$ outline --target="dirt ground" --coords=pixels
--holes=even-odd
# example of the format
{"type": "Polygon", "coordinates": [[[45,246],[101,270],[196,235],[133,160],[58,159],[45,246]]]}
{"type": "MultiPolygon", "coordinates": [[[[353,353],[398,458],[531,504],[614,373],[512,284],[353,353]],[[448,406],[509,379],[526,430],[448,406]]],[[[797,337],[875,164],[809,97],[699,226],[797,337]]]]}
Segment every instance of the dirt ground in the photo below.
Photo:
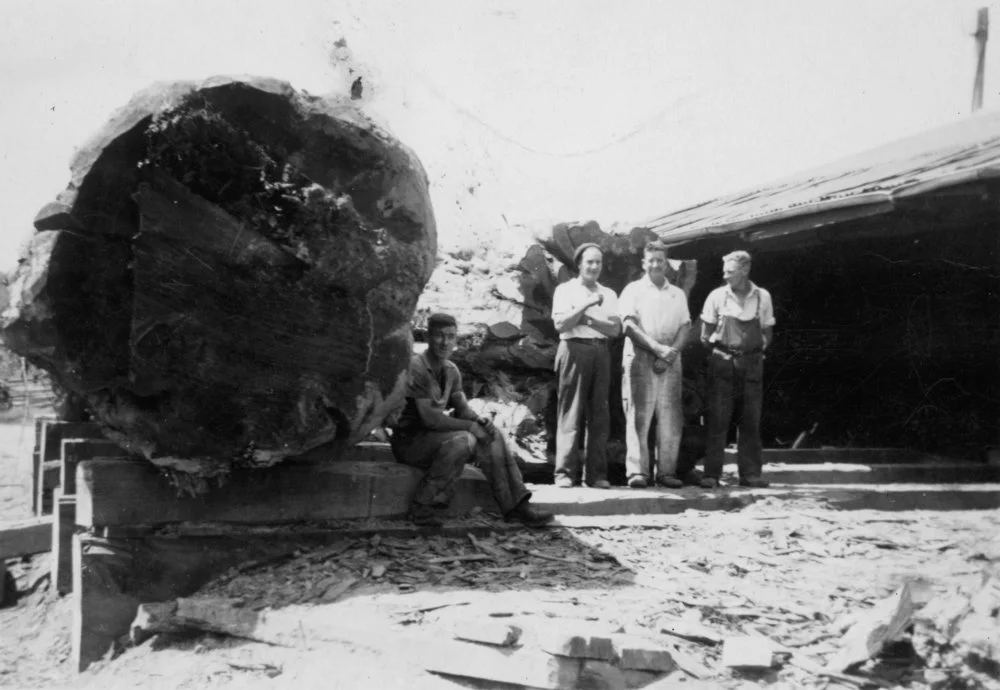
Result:
{"type": "MultiPolygon", "coordinates": [[[[531,646],[531,631],[554,625],[569,631],[582,624],[651,636],[674,650],[679,658],[704,667],[714,687],[792,689],[853,687],[816,676],[789,662],[769,671],[737,671],[720,665],[721,646],[712,640],[690,641],[661,631],[681,624],[706,630],[709,638],[746,634],[765,636],[822,665],[833,654],[850,623],[907,581],[918,607],[958,591],[972,592],[986,573],[1000,571],[1000,511],[905,512],[835,511],[811,501],[772,501],[767,498],[737,512],[595,518],[589,527],[535,531],[501,531],[476,539],[437,536],[356,538],[331,548],[250,570],[230,572],[203,591],[253,609],[300,608],[358,628],[396,630],[446,640],[455,625],[500,618],[526,630],[522,643],[531,646]],[[441,563],[443,556],[489,554],[484,561],[441,563]]],[[[429,674],[393,648],[318,642],[309,649],[293,649],[209,634],[184,637],[157,636],[76,676],[69,668],[70,600],[57,598],[49,591],[45,556],[10,565],[24,594],[13,608],[0,609],[0,685],[10,687],[155,688],[304,687],[347,688],[468,688],[469,682],[429,674]]],[[[1000,688],[996,667],[972,667],[953,650],[935,647],[918,625],[885,655],[861,669],[891,688],[1000,688]]],[[[2,519],[25,516],[24,468],[31,446],[18,427],[2,427],[2,519]]],[[[695,686],[680,673],[676,687],[695,686]]]]}

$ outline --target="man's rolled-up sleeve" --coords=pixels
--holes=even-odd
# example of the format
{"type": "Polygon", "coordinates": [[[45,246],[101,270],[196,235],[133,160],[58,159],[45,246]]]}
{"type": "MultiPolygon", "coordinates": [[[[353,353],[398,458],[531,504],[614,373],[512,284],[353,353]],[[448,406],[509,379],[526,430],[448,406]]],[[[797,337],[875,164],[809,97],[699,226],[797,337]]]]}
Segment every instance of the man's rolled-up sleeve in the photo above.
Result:
{"type": "Polygon", "coordinates": [[[566,282],[557,286],[554,292],[552,306],[551,316],[554,322],[563,319],[573,309],[569,303],[569,296],[566,282]]]}
{"type": "Polygon", "coordinates": [[[702,323],[716,324],[719,318],[718,311],[718,306],[716,302],[714,293],[710,293],[704,304],[701,316],[702,323]]]}

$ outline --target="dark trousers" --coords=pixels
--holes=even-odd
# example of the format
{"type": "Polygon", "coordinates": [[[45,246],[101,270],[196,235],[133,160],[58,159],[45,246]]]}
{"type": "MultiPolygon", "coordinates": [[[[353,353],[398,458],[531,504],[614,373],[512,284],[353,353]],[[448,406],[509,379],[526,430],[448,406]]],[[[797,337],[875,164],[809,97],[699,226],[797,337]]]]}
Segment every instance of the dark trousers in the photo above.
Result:
{"type": "Polygon", "coordinates": [[[426,474],[422,479],[412,500],[415,505],[431,507],[446,507],[454,497],[455,486],[467,462],[471,462],[482,470],[504,517],[531,495],[525,486],[514,456],[507,447],[503,434],[498,431],[490,445],[479,444],[471,433],[466,431],[416,431],[417,432],[394,432],[391,445],[396,459],[401,463],[425,470],[426,474]]]}
{"type": "Polygon", "coordinates": [[[606,341],[580,342],[561,340],[556,354],[556,369],[558,376],[557,424],[555,470],[556,477],[568,476],[575,482],[582,480],[590,484],[607,478],[607,443],[610,427],[609,393],[610,389],[610,355],[606,341]],[[578,448],[585,432],[585,459],[582,475],[578,448]]]}
{"type": "Polygon", "coordinates": [[[741,478],[756,478],[762,474],[762,446],[760,434],[760,425],[763,391],[762,381],[763,357],[759,354],[734,357],[714,350],[709,357],[707,436],[705,464],[705,477],[717,479],[721,477],[724,461],[724,451],[735,406],[738,412],[738,469],[741,478]]]}

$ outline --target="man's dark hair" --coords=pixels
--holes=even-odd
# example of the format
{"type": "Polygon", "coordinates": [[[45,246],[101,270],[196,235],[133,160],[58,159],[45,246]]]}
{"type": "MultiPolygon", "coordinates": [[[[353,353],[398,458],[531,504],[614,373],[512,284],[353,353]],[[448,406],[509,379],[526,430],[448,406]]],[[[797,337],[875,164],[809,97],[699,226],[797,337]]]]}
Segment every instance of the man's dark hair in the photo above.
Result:
{"type": "Polygon", "coordinates": [[[651,240],[644,245],[644,256],[654,252],[662,252],[665,258],[668,257],[668,248],[661,240],[657,239],[658,240],[651,240]]]}
{"type": "Polygon", "coordinates": [[[428,333],[449,327],[453,327],[457,328],[457,322],[455,318],[449,314],[443,313],[434,313],[428,317],[427,324],[427,329],[428,333]]]}

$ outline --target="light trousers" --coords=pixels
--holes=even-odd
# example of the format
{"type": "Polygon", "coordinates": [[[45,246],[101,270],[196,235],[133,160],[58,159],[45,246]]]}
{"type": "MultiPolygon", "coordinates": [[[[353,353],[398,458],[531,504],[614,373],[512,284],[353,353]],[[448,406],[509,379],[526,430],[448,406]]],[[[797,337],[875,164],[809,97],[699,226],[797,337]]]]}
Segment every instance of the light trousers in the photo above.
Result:
{"type": "Polygon", "coordinates": [[[664,372],[656,373],[652,367],[656,357],[651,353],[637,348],[632,356],[626,355],[623,359],[623,402],[626,418],[626,470],[628,477],[639,475],[650,479],[652,470],[648,438],[651,425],[655,417],[657,425],[656,477],[675,476],[683,426],[682,392],[683,382],[681,356],[677,356],[664,372]]]}

